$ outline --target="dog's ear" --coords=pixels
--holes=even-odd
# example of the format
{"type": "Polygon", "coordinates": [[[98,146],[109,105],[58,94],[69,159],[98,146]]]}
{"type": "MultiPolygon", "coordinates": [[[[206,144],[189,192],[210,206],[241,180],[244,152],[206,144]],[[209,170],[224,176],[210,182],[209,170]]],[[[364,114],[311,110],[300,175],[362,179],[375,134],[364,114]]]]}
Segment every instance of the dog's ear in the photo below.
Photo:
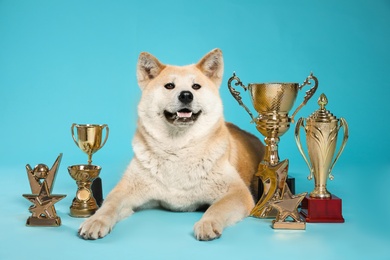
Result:
{"type": "Polygon", "coordinates": [[[142,89],[147,86],[148,83],[154,78],[159,75],[159,73],[166,67],[159,60],[149,53],[145,52],[141,52],[139,57],[137,65],[137,77],[138,83],[141,88],[142,89]]]}
{"type": "Polygon", "coordinates": [[[224,65],[222,52],[220,49],[216,48],[211,51],[204,56],[196,65],[202,72],[204,74],[208,77],[219,87],[222,81],[223,73],[224,69],[224,65]]]}

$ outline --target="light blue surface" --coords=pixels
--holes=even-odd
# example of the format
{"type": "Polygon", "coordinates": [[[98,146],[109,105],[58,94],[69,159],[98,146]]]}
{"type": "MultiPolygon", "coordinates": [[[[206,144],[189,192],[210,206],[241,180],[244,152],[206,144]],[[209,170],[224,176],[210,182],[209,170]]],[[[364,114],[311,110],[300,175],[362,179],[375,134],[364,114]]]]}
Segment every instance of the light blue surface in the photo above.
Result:
{"type": "MultiPolygon", "coordinates": [[[[0,135],[2,139],[0,147],[0,259],[63,259],[87,257],[91,259],[123,258],[142,259],[282,259],[390,259],[390,224],[390,196],[388,190],[390,179],[389,131],[390,19],[390,1],[244,1],[44,1],[0,0],[0,135]],[[85,241],[78,238],[76,232],[82,220],[69,217],[68,212],[76,187],[66,170],[69,165],[86,163],[87,157],[73,143],[70,133],[71,123],[107,123],[110,128],[110,135],[104,148],[94,155],[94,162],[102,167],[104,195],[116,184],[132,155],[130,143],[136,127],[136,108],[140,95],[135,76],[135,67],[139,52],[148,51],[165,63],[181,65],[195,62],[216,46],[223,50],[225,62],[225,74],[221,89],[226,119],[261,137],[245,112],[229,94],[226,83],[234,70],[244,83],[276,81],[302,82],[311,71],[319,78],[320,86],[313,99],[299,112],[298,117],[306,117],[318,107],[315,101],[323,91],[329,98],[328,110],[347,120],[350,128],[350,140],[334,170],[335,180],[328,183],[329,190],[343,199],[344,224],[308,224],[306,231],[283,231],[271,229],[269,220],[248,218],[234,226],[227,228],[220,239],[209,242],[197,242],[192,235],[192,226],[201,217],[201,213],[177,213],[158,210],[142,211],[118,224],[109,237],[96,241],[85,241]],[[31,228],[25,226],[30,203],[20,195],[30,192],[24,165],[44,163],[50,166],[61,151],[64,155],[54,188],[54,193],[68,195],[55,205],[63,225],[57,228],[31,228]]],[[[290,159],[290,174],[296,178],[297,192],[312,191],[313,183],[306,180],[308,170],[295,145],[293,127],[281,138],[280,157],[290,159]]],[[[250,107],[250,101],[246,96],[244,100],[250,107]]],[[[296,106],[303,96],[300,92],[296,106]]]]}

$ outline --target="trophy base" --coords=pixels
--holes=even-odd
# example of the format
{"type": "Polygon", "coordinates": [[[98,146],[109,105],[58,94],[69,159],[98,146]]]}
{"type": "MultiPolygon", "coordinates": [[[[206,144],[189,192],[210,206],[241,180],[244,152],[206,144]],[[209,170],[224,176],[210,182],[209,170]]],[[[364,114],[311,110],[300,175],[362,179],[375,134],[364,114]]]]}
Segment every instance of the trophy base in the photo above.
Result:
{"type": "Polygon", "coordinates": [[[80,201],[76,198],[75,197],[70,208],[70,216],[80,218],[84,218],[92,216],[98,209],[98,207],[96,201],[92,198],[87,201],[80,201]]]}
{"type": "Polygon", "coordinates": [[[295,195],[295,178],[293,177],[288,177],[286,181],[287,184],[292,194],[295,195]]]}
{"type": "Polygon", "coordinates": [[[273,220],[272,223],[272,228],[275,229],[280,229],[297,230],[305,230],[306,228],[306,223],[304,222],[292,222],[284,221],[282,222],[273,220]]]}
{"type": "Polygon", "coordinates": [[[103,194],[102,185],[102,181],[100,177],[97,177],[92,183],[91,188],[94,199],[95,197],[96,202],[99,207],[102,205],[103,201],[103,194]]]}
{"type": "Polygon", "coordinates": [[[91,216],[97,211],[97,207],[96,209],[81,208],[74,208],[70,207],[70,215],[71,217],[82,218],[86,218],[91,216]]]}
{"type": "Polygon", "coordinates": [[[27,220],[26,225],[29,226],[39,226],[54,227],[59,226],[61,225],[61,221],[60,217],[50,218],[42,218],[34,217],[30,216],[27,220]]]}
{"type": "Polygon", "coordinates": [[[313,223],[344,223],[345,221],[342,215],[342,200],[336,196],[332,194],[330,198],[326,199],[312,198],[308,195],[304,198],[301,205],[301,209],[300,213],[306,222],[313,223]]]}

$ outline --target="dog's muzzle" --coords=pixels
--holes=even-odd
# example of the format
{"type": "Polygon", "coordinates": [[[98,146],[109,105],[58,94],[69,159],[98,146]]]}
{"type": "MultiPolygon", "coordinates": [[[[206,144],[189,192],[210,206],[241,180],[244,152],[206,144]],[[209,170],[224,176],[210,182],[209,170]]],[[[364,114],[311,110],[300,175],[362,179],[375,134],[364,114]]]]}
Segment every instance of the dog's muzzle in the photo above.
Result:
{"type": "Polygon", "coordinates": [[[178,112],[173,112],[173,113],[166,110],[164,112],[165,117],[169,123],[176,124],[189,124],[195,122],[201,113],[201,111],[195,113],[189,109],[188,108],[184,108],[177,111],[178,112]]]}
{"type": "Polygon", "coordinates": [[[164,112],[165,118],[166,116],[167,121],[173,124],[184,125],[190,124],[196,121],[201,112],[202,111],[195,112],[191,110],[191,104],[194,98],[192,92],[188,91],[181,91],[177,97],[180,102],[181,103],[183,108],[175,112],[171,112],[166,110],[164,112]]]}

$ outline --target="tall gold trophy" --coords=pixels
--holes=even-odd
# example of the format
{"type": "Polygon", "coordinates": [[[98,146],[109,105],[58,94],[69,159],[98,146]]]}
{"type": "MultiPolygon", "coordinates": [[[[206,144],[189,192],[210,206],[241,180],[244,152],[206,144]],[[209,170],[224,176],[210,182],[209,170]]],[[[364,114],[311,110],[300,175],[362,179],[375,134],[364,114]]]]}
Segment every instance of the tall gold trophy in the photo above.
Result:
{"type": "Polygon", "coordinates": [[[259,218],[277,217],[277,211],[271,206],[270,202],[280,200],[286,195],[291,198],[292,194],[286,183],[288,167],[288,160],[280,161],[278,151],[278,145],[280,138],[290,127],[290,123],[294,121],[294,117],[297,113],[308,101],[314,94],[318,86],[318,80],[312,73],[307,77],[303,84],[295,83],[253,83],[245,86],[235,74],[228,80],[228,86],[231,93],[241,106],[248,112],[256,126],[257,130],[265,137],[266,151],[263,161],[259,165],[257,175],[263,183],[263,193],[250,215],[259,218]],[[255,109],[259,113],[257,117],[254,116],[243,102],[239,92],[232,87],[232,81],[236,81],[235,86],[241,86],[245,91],[249,90],[252,103],[255,109]],[[303,102],[296,108],[291,117],[288,114],[293,106],[299,91],[305,86],[311,84],[310,80],[314,80],[314,86],[306,92],[303,102]]]}
{"type": "Polygon", "coordinates": [[[340,198],[330,193],[327,189],[327,178],[333,180],[332,170],[345,147],[349,134],[347,122],[344,118],[337,119],[332,113],[325,108],[328,102],[327,98],[323,93],[318,100],[320,108],[305,120],[301,117],[298,121],[295,130],[295,137],[298,148],[310,170],[309,181],[314,175],[315,188],[302,202],[301,215],[304,216],[307,222],[321,222],[340,223],[344,222],[342,215],[342,202],[340,198]],[[308,160],[303,150],[300,138],[300,131],[301,127],[305,130],[306,136],[306,141],[309,159],[308,160]],[[338,133],[341,128],[344,128],[343,139],[338,152],[335,157],[338,133]],[[306,121],[306,126],[303,122],[306,121]]]}
{"type": "Polygon", "coordinates": [[[107,125],[85,124],[72,124],[71,130],[73,139],[76,145],[84,152],[88,155],[88,164],[74,165],[68,167],[69,174],[76,181],[78,188],[74,199],[70,208],[70,215],[74,217],[87,217],[93,215],[96,211],[101,203],[102,198],[101,183],[99,176],[101,170],[101,166],[92,165],[92,155],[104,146],[107,140],[109,132],[109,129],[107,125]],[[102,143],[103,132],[105,128],[106,135],[102,143]],[[74,129],[76,128],[77,128],[76,135],[74,129]]]}

